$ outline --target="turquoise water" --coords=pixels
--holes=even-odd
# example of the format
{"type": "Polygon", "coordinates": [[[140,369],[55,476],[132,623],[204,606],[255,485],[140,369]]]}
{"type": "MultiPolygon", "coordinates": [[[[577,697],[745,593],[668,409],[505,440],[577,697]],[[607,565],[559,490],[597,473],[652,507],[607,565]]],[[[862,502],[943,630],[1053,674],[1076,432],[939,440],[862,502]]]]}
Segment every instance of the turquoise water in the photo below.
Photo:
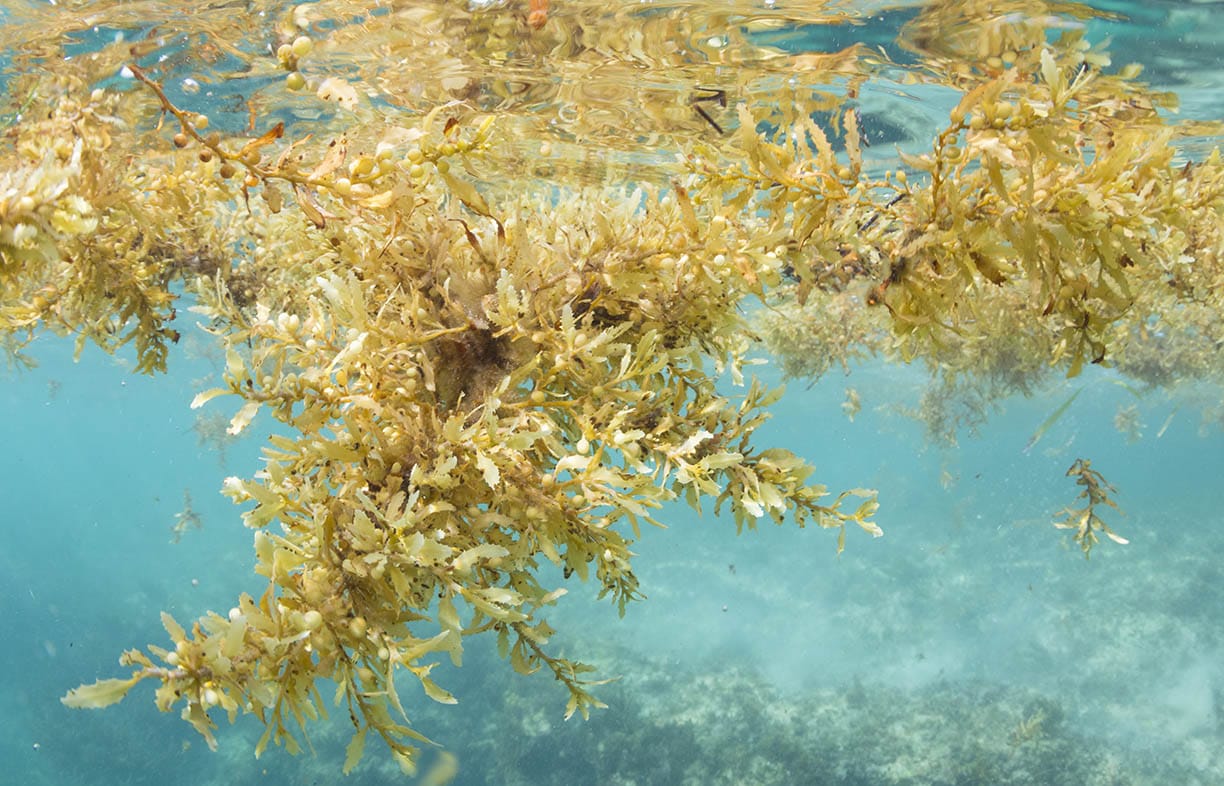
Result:
{"type": "MultiPolygon", "coordinates": [[[[863,485],[880,490],[882,539],[854,532],[839,558],[833,533],[769,525],[736,538],[732,522],[674,507],[638,545],[637,572],[648,597],[623,618],[577,583],[552,616],[558,653],[596,664],[603,676],[622,678],[597,692],[611,706],[586,721],[563,721],[564,691],[546,678],[521,678],[496,659],[491,642],[471,641],[464,668],[441,673],[460,705],[436,707],[409,688],[403,696],[416,725],[458,757],[462,784],[1224,784],[1224,513],[1221,509],[1224,437],[1218,387],[1137,392],[1096,367],[1031,399],[1006,399],[977,435],[962,434],[958,447],[934,445],[905,410],[916,406],[926,380],[921,370],[867,363],[845,377],[835,371],[811,388],[794,380],[758,442],[789,447],[810,460],[831,491],[863,485]],[[1083,455],[1115,485],[1124,514],[1107,518],[1130,545],[1100,544],[1089,562],[1050,521],[1079,492],[1064,471],[1083,455]],[[1044,420],[1076,391],[1083,392],[1030,450],[1024,450],[1044,420]],[[840,408],[848,385],[860,392],[864,408],[851,423],[840,408]],[[1138,436],[1117,429],[1116,414],[1133,406],[1141,424],[1138,436]]],[[[125,648],[164,640],[159,610],[187,620],[262,588],[251,571],[251,534],[218,490],[224,477],[257,472],[266,417],[236,443],[201,440],[211,423],[187,407],[196,392],[214,385],[220,368],[206,334],[187,330],[168,375],[149,380],[89,346],[74,364],[71,341],[46,335],[30,347],[40,366],[0,378],[3,514],[0,578],[5,647],[0,662],[0,781],[29,784],[310,784],[336,782],[349,730],[343,711],[310,733],[317,756],[250,755],[261,728],[247,721],[222,728],[214,754],[174,715],[158,714],[143,689],[108,711],[71,711],[58,702],[69,687],[117,673],[114,658],[125,648]],[[187,492],[202,525],[173,537],[187,492]]],[[[1183,116],[1219,119],[1224,85],[1224,9],[1213,3],[1111,3],[1133,17],[1129,23],[1094,23],[1094,38],[1111,35],[1116,61],[1141,60],[1153,81],[1181,94],[1183,116]]],[[[373,744],[349,783],[399,781],[396,766],[373,744]]],[[[893,12],[876,28],[841,29],[832,44],[888,38],[904,17],[893,12]]],[[[781,381],[767,364],[754,370],[769,382],[781,381]]],[[[202,411],[230,414],[221,399],[202,411]]]]}
{"type": "MultiPolygon", "coordinates": [[[[1102,371],[1065,385],[1085,392],[1027,455],[1021,450],[1066,391],[1003,403],[1004,411],[956,449],[929,446],[919,424],[897,413],[923,383],[915,370],[873,366],[830,377],[810,391],[794,384],[762,436],[809,456],[832,489],[866,484],[881,490],[884,539],[854,536],[839,559],[830,533],[769,526],[737,538],[730,523],[676,508],[639,543],[639,575],[649,597],[622,619],[575,586],[553,618],[560,652],[586,658],[621,680],[600,692],[612,706],[586,722],[561,720],[562,694],[550,680],[519,678],[495,660],[486,642],[472,641],[464,669],[444,675],[460,705],[422,709],[415,720],[461,758],[460,783],[613,783],[611,772],[632,774],[638,783],[681,783],[683,770],[738,773],[765,752],[792,767],[789,783],[893,783],[879,768],[906,766],[929,777],[962,771],[980,733],[988,767],[1067,758],[1080,767],[1118,768],[1119,778],[1096,783],[1217,782],[1224,707],[1220,630],[1224,574],[1219,565],[1219,479],[1224,453],[1219,424],[1201,428],[1192,403],[1181,407],[1155,394],[1138,401],[1145,436],[1131,444],[1112,426],[1115,409],[1135,399],[1102,371]],[[1062,473],[1077,455],[1088,455],[1119,489],[1126,516],[1112,520],[1130,546],[1102,545],[1088,562],[1047,522],[1077,491],[1062,473]],[[987,736],[1010,734],[1035,708],[1061,720],[1037,741],[1016,745],[987,736]],[[860,389],[865,407],[852,424],[838,410],[847,382],[860,389]],[[840,769],[859,766],[859,780],[827,780],[840,769]],[[727,740],[742,725],[755,738],[727,740]],[[831,716],[810,730],[813,712],[831,716]],[[633,748],[612,752],[606,738],[633,748]]],[[[202,378],[216,371],[207,358],[184,358],[170,376],[148,380],[92,350],[74,365],[66,343],[47,339],[35,346],[40,368],[7,378],[3,386],[6,506],[3,570],[6,636],[0,756],[20,769],[24,783],[155,783],[190,773],[192,783],[331,783],[347,737],[346,723],[326,724],[311,735],[319,755],[294,758],[273,749],[257,762],[249,754],[258,729],[246,722],[222,730],[220,752],[211,755],[188,727],[139,700],[99,712],[69,711],[57,699],[78,682],[113,674],[113,652],[164,636],[156,617],[162,608],[182,619],[229,605],[238,591],[255,591],[249,533],[215,489],[226,474],[249,474],[257,468],[258,439],[246,438],[219,455],[199,448],[188,403],[202,378]],[[188,488],[204,526],[170,542],[188,488]]],[[[391,765],[372,754],[352,781],[376,783],[391,777],[391,765]]],[[[1073,783],[1080,773],[1006,782],[1073,783]]]]}

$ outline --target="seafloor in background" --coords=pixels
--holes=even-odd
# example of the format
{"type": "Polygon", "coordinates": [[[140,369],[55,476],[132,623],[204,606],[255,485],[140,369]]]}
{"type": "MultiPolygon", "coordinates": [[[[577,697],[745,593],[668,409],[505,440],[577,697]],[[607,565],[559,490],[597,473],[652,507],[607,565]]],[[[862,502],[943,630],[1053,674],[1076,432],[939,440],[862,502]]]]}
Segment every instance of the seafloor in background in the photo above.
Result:
{"type": "MultiPolygon", "coordinates": [[[[637,568],[648,597],[622,619],[577,587],[554,613],[558,650],[597,664],[604,676],[623,675],[597,693],[611,706],[586,721],[562,721],[564,695],[550,679],[519,677],[496,661],[490,642],[472,641],[464,669],[442,674],[460,704],[441,708],[409,693],[415,724],[459,757],[457,784],[879,784],[1224,784],[1224,494],[1224,430],[1218,389],[1190,387],[1144,393],[1098,367],[1034,398],[1005,400],[977,435],[962,435],[958,447],[932,445],[904,410],[915,405],[925,380],[917,369],[869,363],[806,387],[794,382],[758,442],[787,446],[813,462],[830,489],[868,486],[880,490],[882,539],[853,538],[840,559],[828,532],[768,527],[736,538],[732,523],[675,507],[662,516],[670,528],[644,533],[637,568]],[[1115,486],[1125,515],[1110,520],[1131,545],[1101,544],[1088,562],[1049,521],[1077,492],[1063,473],[1077,456],[1088,456],[1115,486]],[[1049,414],[1078,389],[1083,392],[1029,451],[1025,445],[1049,414]],[[857,389],[864,408],[851,423],[841,411],[847,385],[857,389]]],[[[137,696],[105,712],[69,711],[58,700],[69,687],[113,672],[110,655],[136,643],[162,640],[160,609],[186,620],[252,590],[250,534],[217,490],[224,476],[256,471],[262,421],[237,442],[224,439],[225,418],[186,405],[221,365],[202,331],[186,336],[165,377],[145,378],[90,347],[73,364],[70,341],[44,335],[29,348],[39,368],[5,373],[0,388],[1,538],[0,781],[27,784],[302,784],[334,782],[349,733],[343,711],[311,735],[318,756],[250,755],[258,729],[248,721],[222,729],[220,751],[211,755],[189,727],[137,696]],[[188,506],[203,525],[172,533],[188,506]]],[[[1153,83],[1178,91],[1187,116],[1218,117],[1224,81],[1224,9],[1216,4],[1112,2],[1131,21],[1094,24],[1094,37],[1111,36],[1116,61],[1142,60],[1153,83]]],[[[388,758],[371,750],[349,783],[387,783],[399,777],[388,758]]],[[[888,36],[868,26],[838,31],[867,41],[888,36]]],[[[765,364],[757,372],[774,383],[778,373],[765,364]]]]}

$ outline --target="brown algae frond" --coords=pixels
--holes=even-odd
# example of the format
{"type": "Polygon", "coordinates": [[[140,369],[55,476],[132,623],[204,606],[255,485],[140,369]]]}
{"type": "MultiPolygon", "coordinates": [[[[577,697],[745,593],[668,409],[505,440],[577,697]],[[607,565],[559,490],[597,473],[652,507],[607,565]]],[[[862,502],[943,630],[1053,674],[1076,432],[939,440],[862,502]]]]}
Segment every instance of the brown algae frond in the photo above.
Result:
{"type": "Polygon", "coordinates": [[[1126,545],[1129,541],[1113,532],[1097,511],[1099,507],[1109,507],[1121,513],[1117,505],[1109,495],[1118,491],[1097,471],[1092,469],[1090,460],[1077,459],[1067,471],[1066,476],[1076,478],[1076,484],[1083,488],[1078,497],[1087,501],[1081,508],[1068,507],[1061,512],[1062,519],[1053,523],[1056,528],[1074,530],[1073,540],[1080,545],[1086,559],[1090,557],[1091,550],[1099,541],[1098,531],[1117,544],[1126,545]]]}
{"type": "MultiPolygon", "coordinates": [[[[299,749],[290,726],[325,712],[315,682],[330,678],[356,732],[345,769],[354,766],[372,730],[410,770],[422,737],[406,723],[394,681],[406,671],[438,702],[455,700],[428,676],[438,655],[461,661],[463,637],[489,631],[514,669],[525,673],[546,667],[569,691],[568,715],[602,705],[590,692],[590,667],[547,653],[551,629],[541,613],[566,591],[537,581],[541,559],[597,584],[621,609],[640,596],[628,546],[662,503],[677,497],[727,508],[741,529],[763,518],[838,528],[841,549],[847,523],[878,535],[873,494],[851,511],[806,480],[811,467],[787,450],[755,448],[750,438],[779,394],[752,382],[738,401],[719,393],[707,365],[727,370],[738,382],[747,340],[740,304],[778,276],[771,260],[759,258],[726,219],[688,201],[682,190],[578,190],[559,203],[530,194],[491,201],[467,172],[495,151],[496,118],[443,106],[409,128],[387,128],[365,154],[351,138],[281,140],[281,124],[245,140],[200,135],[197,116],[175,107],[152,77],[132,68],[181,127],[170,151],[185,185],[197,179],[237,199],[254,250],[231,269],[185,270],[201,313],[226,349],[225,386],[197,395],[193,408],[226,394],[244,401],[227,429],[236,435],[264,411],[292,428],[297,437],[272,437],[264,470],[254,479],[229,478],[224,492],[237,502],[253,504],[243,518],[256,532],[257,571],[270,582],[259,598],[244,595],[228,615],[211,614],[186,627],[163,617],[174,647],[124,653],[133,676],[79,688],[64,698],[69,706],[105,706],[145,678],[158,682],[158,708],[182,707],[182,716],[214,745],[212,709],[257,714],[268,726],[257,753],[270,741],[299,749]]],[[[145,229],[148,234],[176,229],[167,216],[145,229]]]]}

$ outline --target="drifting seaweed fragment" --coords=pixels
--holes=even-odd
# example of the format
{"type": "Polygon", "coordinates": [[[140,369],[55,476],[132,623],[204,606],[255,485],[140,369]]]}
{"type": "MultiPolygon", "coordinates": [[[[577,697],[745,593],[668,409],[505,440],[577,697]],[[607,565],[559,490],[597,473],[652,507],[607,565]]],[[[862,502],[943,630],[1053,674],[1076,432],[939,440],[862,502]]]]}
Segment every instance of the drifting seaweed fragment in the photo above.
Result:
{"type": "Polygon", "coordinates": [[[1075,530],[1072,539],[1080,545],[1086,559],[1090,557],[1091,550],[1099,541],[1098,532],[1103,532],[1110,540],[1122,545],[1129,544],[1128,540],[1116,534],[1097,513],[1098,506],[1107,506],[1122,513],[1117,504],[1109,497],[1109,493],[1116,493],[1116,489],[1097,471],[1092,469],[1090,460],[1080,458],[1076,460],[1066,472],[1066,476],[1076,478],[1076,484],[1083,488],[1077,498],[1086,500],[1086,504],[1081,508],[1067,507],[1060,513],[1062,519],[1054,522],[1055,528],[1075,530]]]}
{"type": "Polygon", "coordinates": [[[175,522],[171,529],[172,535],[171,542],[175,544],[179,543],[184,533],[191,529],[199,530],[203,528],[202,520],[194,508],[189,489],[184,489],[183,496],[183,509],[174,516],[175,522]]]}
{"type": "Polygon", "coordinates": [[[1027,455],[1044,435],[1065,413],[1083,390],[1082,386],[1076,390],[1043,421],[1029,438],[1021,452],[1027,455]]]}

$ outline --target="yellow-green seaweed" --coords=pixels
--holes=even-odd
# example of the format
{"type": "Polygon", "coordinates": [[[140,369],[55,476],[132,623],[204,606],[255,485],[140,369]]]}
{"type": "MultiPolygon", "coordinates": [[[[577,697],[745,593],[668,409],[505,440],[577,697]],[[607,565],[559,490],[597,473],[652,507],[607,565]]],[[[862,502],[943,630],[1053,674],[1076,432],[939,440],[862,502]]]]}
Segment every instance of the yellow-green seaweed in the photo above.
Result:
{"type": "MultiPolygon", "coordinates": [[[[213,746],[214,715],[255,714],[266,727],[255,753],[274,742],[296,752],[308,723],[327,711],[318,684],[330,679],[354,729],[343,770],[355,766],[372,731],[410,772],[424,737],[411,726],[394,681],[407,675],[438,703],[455,699],[429,676],[439,657],[461,663],[464,637],[487,632],[517,672],[548,671],[568,690],[567,716],[599,707],[590,666],[550,654],[547,610],[567,589],[540,582],[545,561],[596,585],[622,611],[641,595],[629,547],[669,499],[727,509],[739,529],[786,519],[837,529],[839,551],[851,524],[877,536],[875,494],[856,488],[829,500],[801,457],[751,440],[781,392],[744,379],[742,367],[758,333],[790,374],[815,376],[869,354],[926,362],[943,386],[927,405],[955,433],[949,398],[963,396],[971,422],[1002,393],[1033,390],[1054,368],[1073,377],[1088,363],[1113,363],[1146,382],[1217,373],[1224,179],[1217,150],[1195,161],[1179,154],[1178,138],[1219,129],[1173,125],[1164,113],[1172,97],[1152,91],[1073,28],[1052,36],[1057,19],[1090,13],[1071,3],[929,2],[905,29],[902,43],[922,59],[908,78],[960,96],[927,153],[901,154],[888,172],[873,164],[856,102],[864,85],[896,66],[867,46],[799,55],[769,42],[777,23],[836,24],[858,19],[847,3],[808,2],[781,12],[686,4],[641,11],[576,0],[529,19],[527,8],[424,2],[386,9],[329,0],[290,7],[257,1],[267,25],[257,34],[223,7],[184,17],[167,3],[93,3],[95,12],[121,30],[164,15],[181,23],[185,36],[167,51],[154,39],[120,40],[66,59],[63,40],[20,50],[28,75],[12,81],[0,187],[0,334],[12,358],[43,328],[113,352],[131,343],[140,373],[164,371],[178,336],[176,302],[199,314],[225,350],[224,386],[200,393],[191,406],[236,396],[231,435],[271,416],[289,431],[270,438],[261,472],[223,483],[253,534],[262,591],[185,626],[163,614],[170,645],[123,653],[130,675],[70,691],[69,706],[105,706],[150,679],[159,710],[176,709],[213,746]],[[251,88],[215,119],[170,83],[212,63],[217,81],[251,88]],[[715,383],[720,374],[747,388],[733,398],[715,383]],[[744,314],[750,302],[766,302],[757,322],[744,314]],[[106,74],[131,75],[122,91],[106,74]]],[[[14,9],[0,40],[14,49],[35,27],[64,37],[87,24],[75,9],[14,9]]],[[[1076,473],[1090,503],[1067,514],[1087,555],[1100,523],[1091,490],[1109,488],[1084,460],[1076,473]]]]}
{"type": "Polygon", "coordinates": [[[1091,468],[1091,461],[1081,458],[1076,460],[1066,472],[1067,477],[1076,477],[1076,484],[1083,487],[1078,497],[1087,501],[1081,508],[1066,507],[1061,513],[1062,518],[1054,522],[1055,528],[1075,530],[1072,539],[1081,547],[1086,559],[1090,557],[1091,550],[1099,541],[1098,532],[1102,532],[1113,542],[1123,545],[1130,543],[1127,539],[1117,535],[1099,515],[1097,511],[1098,507],[1105,506],[1121,512],[1118,506],[1109,495],[1117,491],[1099,472],[1091,468]]]}

